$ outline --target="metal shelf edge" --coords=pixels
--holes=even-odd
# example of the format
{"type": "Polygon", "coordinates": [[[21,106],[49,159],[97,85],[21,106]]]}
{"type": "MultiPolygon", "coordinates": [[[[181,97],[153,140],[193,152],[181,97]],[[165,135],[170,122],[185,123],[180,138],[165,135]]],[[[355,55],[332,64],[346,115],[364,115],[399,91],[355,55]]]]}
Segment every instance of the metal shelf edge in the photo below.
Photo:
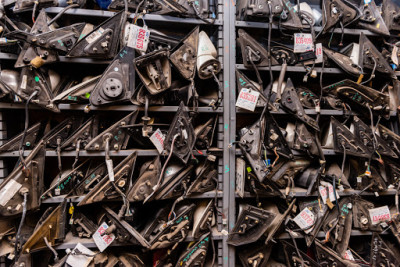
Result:
{"type": "MultiPolygon", "coordinates": [[[[194,24],[214,25],[217,26],[223,25],[222,20],[215,20],[214,24],[209,24],[199,19],[177,17],[165,15],[147,14],[142,17],[147,21],[175,23],[194,24]]],[[[98,10],[86,9],[77,8],[75,9],[66,10],[65,14],[72,15],[82,16],[101,17],[108,18],[112,16],[118,12],[102,10],[98,10]]],[[[46,8],[46,12],[52,14],[57,14],[64,8],[60,7],[50,7],[46,8]]],[[[134,18],[134,14],[130,14],[129,18],[134,18]]],[[[207,19],[207,21],[211,22],[211,19],[207,19]]]]}

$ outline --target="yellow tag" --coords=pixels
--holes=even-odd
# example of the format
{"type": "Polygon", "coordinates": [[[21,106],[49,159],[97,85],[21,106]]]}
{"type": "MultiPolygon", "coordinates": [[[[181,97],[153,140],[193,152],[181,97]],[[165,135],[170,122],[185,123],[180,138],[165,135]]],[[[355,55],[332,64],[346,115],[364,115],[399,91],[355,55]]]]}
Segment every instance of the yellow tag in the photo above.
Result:
{"type": "Polygon", "coordinates": [[[361,83],[364,76],[365,75],[361,74],[360,75],[357,81],[357,84],[360,84],[361,83]]]}
{"type": "Polygon", "coordinates": [[[247,167],[246,170],[247,168],[247,172],[251,172],[252,171],[251,167],[247,167]]]}
{"type": "Polygon", "coordinates": [[[379,22],[376,27],[377,28],[381,27],[380,26],[379,22]]]}
{"type": "Polygon", "coordinates": [[[74,212],[74,207],[72,204],[69,209],[69,214],[71,214],[71,216],[74,212]]]}
{"type": "Polygon", "coordinates": [[[333,209],[334,205],[333,204],[328,197],[326,200],[326,204],[328,205],[329,209],[333,209]]]}

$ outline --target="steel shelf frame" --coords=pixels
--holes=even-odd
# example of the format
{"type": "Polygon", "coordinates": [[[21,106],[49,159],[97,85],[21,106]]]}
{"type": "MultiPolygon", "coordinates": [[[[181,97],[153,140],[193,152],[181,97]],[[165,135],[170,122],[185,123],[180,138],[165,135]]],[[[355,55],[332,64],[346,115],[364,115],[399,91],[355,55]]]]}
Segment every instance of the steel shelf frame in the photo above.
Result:
{"type": "MultiPolygon", "coordinates": [[[[226,186],[230,188],[229,197],[230,202],[229,212],[229,229],[231,231],[236,222],[236,204],[241,201],[246,201],[250,198],[254,199],[256,195],[246,191],[242,199],[235,191],[235,184],[236,178],[235,174],[236,156],[242,155],[242,151],[232,142],[236,141],[236,120],[238,115],[257,114],[261,113],[262,109],[258,108],[253,112],[235,107],[236,97],[236,78],[235,69],[252,71],[252,69],[245,68],[243,64],[236,63],[236,38],[237,30],[241,28],[248,29],[268,29],[269,25],[267,22],[236,21],[236,13],[235,0],[231,1],[227,0],[225,5],[229,6],[230,31],[229,42],[229,65],[225,64],[227,70],[229,68],[229,80],[226,81],[229,86],[229,102],[223,106],[226,113],[229,108],[229,118],[226,122],[229,127],[229,139],[231,143],[228,147],[224,146],[224,150],[228,150],[230,163],[229,168],[229,177],[226,181],[226,186]]],[[[355,37],[363,33],[369,37],[379,38],[378,34],[362,29],[346,29],[343,30],[345,35],[355,37]]],[[[372,197],[377,196],[372,192],[362,192],[359,190],[345,190],[338,192],[340,196],[350,196],[359,194],[362,196],[368,196],[372,197]]],[[[329,116],[358,115],[353,111],[346,113],[340,110],[321,110],[321,116],[329,116]]],[[[344,74],[351,77],[341,69],[334,67],[324,68],[324,75],[333,77],[337,77],[344,74]]],[[[291,196],[301,198],[316,197],[317,193],[307,194],[307,189],[295,188],[291,196]]],[[[303,66],[287,66],[287,75],[307,72],[303,66]]],[[[390,198],[397,194],[395,189],[388,189],[387,191],[379,192],[379,196],[390,198]]],[[[229,266],[236,266],[234,247],[229,249],[229,266]]],[[[371,231],[364,231],[352,230],[351,235],[355,236],[372,235],[371,231]]],[[[338,153],[332,149],[323,149],[324,155],[331,156],[343,155],[338,153]]],[[[269,194],[257,194],[260,199],[276,198],[279,195],[269,194]]],[[[282,239],[290,239],[289,233],[282,233],[274,238],[277,240],[282,239]]],[[[271,69],[275,74],[275,78],[281,70],[281,66],[272,66],[271,69]]],[[[282,109],[277,111],[270,111],[274,115],[287,115],[288,113],[282,109]]],[[[316,110],[306,109],[305,113],[309,115],[317,115],[316,110]]],[[[391,120],[395,121],[398,115],[395,110],[390,113],[391,120]]],[[[273,24],[272,28],[273,32],[277,34],[279,29],[277,25],[273,24]]],[[[261,72],[269,71],[269,67],[261,67],[257,69],[261,72]]],[[[305,154],[299,151],[292,150],[293,154],[299,156],[305,154]]],[[[315,32],[320,32],[323,27],[315,27],[315,32]]],[[[334,34],[341,34],[341,29],[335,29],[334,34]]],[[[316,237],[324,237],[324,232],[319,232],[316,237]]],[[[321,67],[314,67],[319,74],[321,71],[321,67]]],[[[305,238],[300,233],[296,238],[305,238]]],[[[396,75],[400,77],[400,71],[395,71],[396,75]]],[[[292,29],[287,32],[294,32],[292,29]]],[[[285,194],[285,189],[281,191],[285,194]]],[[[274,153],[270,152],[271,156],[274,153]]]]}
{"type": "MultiPolygon", "coordinates": [[[[229,129],[226,125],[225,121],[229,120],[229,112],[225,111],[223,106],[228,106],[230,94],[228,89],[223,93],[224,97],[223,105],[215,110],[210,107],[199,107],[198,110],[200,114],[219,114],[217,128],[217,142],[213,145],[214,149],[198,151],[194,151],[194,156],[205,156],[212,154],[217,156],[218,184],[218,192],[212,191],[192,196],[191,199],[208,199],[217,198],[217,205],[224,215],[217,215],[217,224],[212,235],[215,243],[217,253],[215,266],[221,266],[226,267],[230,266],[226,260],[229,248],[226,242],[228,230],[228,220],[226,216],[229,215],[230,202],[228,197],[229,189],[226,185],[230,175],[224,171],[229,167],[229,154],[224,151],[223,147],[227,147],[229,143],[229,129]]],[[[151,25],[160,25],[167,22],[173,26],[184,25],[186,28],[201,25],[208,28],[213,27],[217,29],[216,46],[218,53],[218,58],[221,63],[222,70],[219,75],[219,79],[222,85],[228,79],[230,71],[223,67],[229,65],[230,60],[229,56],[225,52],[225,48],[229,43],[229,36],[230,32],[229,25],[229,18],[223,14],[230,14],[230,11],[225,2],[221,0],[217,0],[216,20],[212,25],[199,19],[175,17],[162,15],[146,14],[143,18],[151,25]]],[[[65,16],[73,16],[99,18],[107,19],[115,14],[115,12],[107,11],[84,9],[72,9],[65,12],[65,16]]],[[[62,63],[81,64],[94,64],[107,66],[112,60],[100,60],[85,58],[69,58],[64,56],[60,56],[58,61],[62,63]]],[[[128,104],[129,105],[122,105],[96,107],[90,106],[90,112],[101,111],[126,111],[143,110],[143,108],[128,104]]],[[[138,151],[138,156],[155,156],[159,153],[153,149],[148,150],[123,150],[116,152],[110,151],[111,156],[126,156],[130,154],[134,151],[138,151]]],[[[7,114],[7,111],[18,110],[24,110],[24,103],[0,103],[0,115],[7,114]]],[[[84,111],[86,106],[81,104],[59,104],[60,111],[84,111]]],[[[149,112],[177,112],[178,106],[153,106],[149,108],[149,112]]],[[[13,61],[17,59],[18,55],[8,53],[0,52],[0,62],[13,61]]],[[[104,157],[104,152],[92,152],[81,151],[79,156],[86,157],[104,157]]],[[[0,163],[2,163],[4,158],[18,156],[18,151],[0,152],[0,163]]],[[[43,201],[45,205],[53,205],[59,203],[62,199],[58,197],[54,197],[43,201]]],[[[65,245],[63,244],[56,247],[56,249],[74,248],[77,242],[71,240],[65,245]]],[[[46,8],[46,12],[52,15],[58,14],[62,8],[54,7],[46,8]]],[[[65,151],[61,153],[61,157],[71,157],[75,156],[75,151],[65,151]]],[[[49,112],[33,104],[29,107],[31,112],[39,110],[49,112]]],[[[46,157],[55,157],[57,153],[51,149],[46,152],[46,157]]],[[[87,242],[83,244],[93,248],[96,245],[92,242],[87,242]]],[[[5,126],[0,125],[0,131],[6,132],[5,126]]],[[[185,242],[193,241],[192,237],[185,238],[185,242]]],[[[234,251],[230,248],[230,256],[234,256],[234,251]]],[[[77,202],[81,198],[73,198],[72,201],[77,202]]],[[[24,155],[28,155],[30,151],[25,151],[24,155]]],[[[222,86],[222,91],[228,87],[222,86]]],[[[3,134],[3,140],[7,136],[3,134]]],[[[192,111],[189,106],[188,111],[192,111]]],[[[118,244],[123,246],[128,244],[118,244]]],[[[133,13],[130,18],[134,17],[133,13]]]]}

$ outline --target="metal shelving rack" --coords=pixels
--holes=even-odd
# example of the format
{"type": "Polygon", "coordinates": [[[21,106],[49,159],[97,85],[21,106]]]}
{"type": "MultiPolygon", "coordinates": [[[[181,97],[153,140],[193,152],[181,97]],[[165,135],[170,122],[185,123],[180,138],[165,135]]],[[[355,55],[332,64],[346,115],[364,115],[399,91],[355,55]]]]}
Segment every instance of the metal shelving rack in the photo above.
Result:
{"type": "MultiPolygon", "coordinates": [[[[213,234],[213,239],[216,244],[216,266],[230,266],[227,262],[229,248],[225,242],[227,237],[228,229],[228,222],[227,218],[230,205],[230,201],[227,193],[230,192],[228,185],[229,175],[225,170],[229,165],[228,153],[224,151],[223,147],[227,147],[229,143],[228,135],[229,129],[225,123],[229,118],[229,112],[225,111],[223,107],[229,106],[230,95],[224,94],[224,100],[223,105],[215,110],[210,107],[199,107],[197,111],[201,114],[218,114],[217,137],[216,148],[205,151],[193,151],[195,156],[205,156],[212,154],[217,156],[218,166],[218,190],[192,196],[191,199],[213,199],[217,196],[217,205],[223,214],[217,216],[217,225],[216,230],[213,234]]],[[[219,75],[219,79],[222,85],[228,78],[230,73],[229,69],[225,69],[224,66],[229,66],[230,59],[224,48],[229,44],[229,18],[223,14],[229,14],[229,10],[226,5],[222,0],[217,0],[216,20],[212,26],[199,19],[187,18],[183,18],[161,15],[146,14],[144,18],[146,22],[150,22],[154,25],[161,25],[167,22],[173,25],[187,25],[192,28],[198,25],[202,25],[206,27],[216,27],[218,31],[216,46],[218,53],[218,58],[222,66],[222,70],[219,75]]],[[[63,16],[72,16],[100,18],[104,20],[112,16],[115,12],[85,9],[69,9],[63,16]]],[[[3,120],[4,111],[8,111],[18,109],[24,109],[24,103],[0,103],[0,143],[7,140],[5,124],[3,120]]],[[[112,60],[99,60],[87,58],[68,58],[60,55],[59,60],[60,64],[68,63],[75,64],[91,64],[107,66],[112,60]]],[[[132,105],[115,105],[113,106],[91,107],[90,112],[103,111],[126,111],[143,110],[143,108],[132,105]]],[[[3,159],[8,158],[18,157],[18,151],[0,153],[0,179],[6,177],[8,170],[4,168],[3,159]]],[[[90,248],[96,247],[92,240],[86,241],[71,238],[67,243],[57,246],[56,249],[63,249],[75,247],[76,243],[81,242],[86,246],[90,248]]],[[[74,111],[79,111],[84,112],[85,105],[64,104],[60,104],[59,107],[63,112],[74,111]]],[[[149,108],[149,112],[168,112],[172,113],[177,111],[178,106],[153,106],[149,108]]],[[[147,150],[136,150],[139,157],[146,157],[158,155],[157,151],[153,149],[147,150]]],[[[0,52],[0,61],[16,61],[17,55],[9,53],[0,52]]],[[[46,205],[53,205],[61,202],[65,197],[61,196],[47,199],[42,202],[46,205]]],[[[82,151],[79,156],[86,157],[104,157],[104,152],[97,152],[93,153],[82,151]]],[[[111,156],[122,157],[131,154],[134,150],[123,150],[116,152],[111,152],[111,156]]],[[[56,7],[46,8],[46,12],[51,15],[55,15],[59,13],[62,8],[56,7]]],[[[75,157],[75,152],[66,151],[61,153],[61,157],[75,157]]],[[[50,150],[46,152],[46,157],[56,157],[56,152],[50,150]]],[[[30,104],[30,112],[40,110],[40,107],[30,104]]],[[[79,202],[82,198],[76,197],[71,199],[72,202],[79,202]]],[[[190,242],[194,239],[188,236],[184,242],[190,242]]],[[[28,155],[30,151],[25,151],[23,155],[28,155]]],[[[117,244],[117,246],[125,246],[128,244],[117,244]]],[[[223,85],[221,90],[228,88],[223,85]]],[[[134,16],[130,14],[130,19],[134,16]]]]}
{"type": "MultiPolygon", "coordinates": [[[[236,77],[235,70],[253,70],[246,68],[236,60],[236,42],[237,30],[241,28],[246,29],[268,29],[269,25],[267,22],[236,21],[236,13],[235,0],[226,0],[226,5],[228,6],[230,23],[229,28],[230,32],[229,41],[229,65],[225,65],[229,70],[230,75],[228,80],[229,86],[229,102],[225,109],[229,109],[229,120],[225,121],[229,124],[229,140],[232,142],[236,141],[236,128],[237,116],[242,116],[245,114],[261,113],[262,109],[258,108],[253,112],[241,109],[235,107],[236,97],[236,77]]],[[[235,191],[235,180],[236,182],[235,170],[236,164],[235,157],[243,154],[234,143],[223,148],[229,151],[229,157],[230,163],[229,168],[228,179],[230,192],[229,193],[229,228],[230,232],[235,225],[237,216],[236,211],[237,200],[242,199],[235,191]]],[[[380,36],[370,31],[362,29],[352,29],[344,28],[344,35],[356,37],[363,33],[369,38],[376,38],[380,36]]],[[[324,77],[335,77],[337,80],[339,75],[347,74],[342,69],[331,67],[324,67],[324,77]]],[[[307,195],[307,189],[295,188],[293,198],[317,197],[317,192],[307,195]]],[[[288,66],[286,72],[286,78],[295,73],[305,73],[306,71],[304,67],[300,65],[298,66],[288,66]]],[[[228,266],[240,266],[236,261],[235,247],[231,246],[228,248],[229,253],[228,266]]],[[[325,110],[320,111],[321,116],[341,116],[346,114],[340,110],[325,110]]],[[[369,236],[373,233],[369,231],[364,231],[352,230],[351,236],[369,236]]],[[[360,193],[360,190],[345,190],[339,193],[339,196],[349,196],[360,193]]],[[[397,111],[392,111],[390,115],[396,133],[399,129],[397,122],[395,122],[397,115],[397,111]]],[[[384,192],[379,192],[379,196],[392,197],[396,194],[396,190],[390,189],[384,192]]],[[[275,198],[279,197],[277,194],[258,194],[259,199],[275,198]]],[[[275,240],[291,238],[288,233],[281,233],[274,238],[275,240]]],[[[334,156],[338,155],[331,149],[323,149],[325,156],[334,156]]],[[[259,67],[260,75],[268,75],[269,67],[259,67]]],[[[277,72],[281,72],[281,66],[272,66],[271,70],[275,73],[274,78],[277,78],[277,72]]],[[[243,200],[256,197],[253,193],[245,192],[243,200]]],[[[286,115],[287,113],[283,110],[269,112],[273,115],[286,115]]],[[[272,36],[279,33],[277,25],[273,24],[272,29],[272,36]]],[[[311,6],[319,5],[319,1],[313,0],[306,0],[311,6]]],[[[316,115],[316,110],[306,109],[305,113],[309,115],[316,115]]],[[[360,196],[376,196],[373,192],[362,192],[360,196]]],[[[314,68],[318,73],[318,77],[315,81],[319,82],[319,75],[322,68],[318,66],[314,68]]],[[[305,155],[303,153],[293,150],[293,155],[305,155]]],[[[341,29],[335,29],[333,34],[341,34],[341,29]]],[[[324,232],[319,232],[316,237],[325,237],[324,232]]],[[[322,31],[322,27],[314,27],[316,32],[322,31]]],[[[348,112],[346,115],[357,115],[357,112],[348,112]]],[[[305,238],[300,233],[296,238],[305,238]]],[[[400,71],[395,71],[396,75],[400,77],[400,71]]],[[[287,31],[291,33],[296,32],[292,30],[287,31]]],[[[269,155],[275,154],[270,151],[269,155]]]]}

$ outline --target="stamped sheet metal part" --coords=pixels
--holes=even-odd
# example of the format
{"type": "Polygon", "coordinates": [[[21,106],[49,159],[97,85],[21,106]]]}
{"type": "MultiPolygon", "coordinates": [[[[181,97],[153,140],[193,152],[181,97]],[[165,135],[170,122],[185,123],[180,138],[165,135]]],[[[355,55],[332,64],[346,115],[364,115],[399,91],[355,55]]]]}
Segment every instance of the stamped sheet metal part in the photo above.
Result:
{"type": "Polygon", "coordinates": [[[54,246],[59,243],[63,242],[65,235],[65,227],[67,217],[66,206],[66,201],[64,201],[58,206],[54,210],[41,224],[37,226],[35,230],[31,236],[22,247],[22,253],[29,253],[40,249],[47,248],[46,242],[51,245],[49,246],[54,246]]]}
{"type": "Polygon", "coordinates": [[[57,106],[51,103],[51,100],[54,96],[51,82],[50,73],[45,73],[40,70],[34,69],[30,69],[29,67],[25,67],[21,69],[19,82],[18,83],[18,88],[15,93],[22,98],[26,100],[36,91],[38,91],[31,101],[34,104],[38,105],[43,108],[59,113],[60,111],[57,106]]]}
{"type": "Polygon", "coordinates": [[[49,148],[57,149],[61,148],[62,144],[70,137],[72,133],[78,129],[81,125],[83,121],[83,117],[78,117],[70,116],[70,117],[61,122],[54,127],[48,132],[47,132],[43,138],[45,141],[46,147],[49,148]]]}
{"type": "Polygon", "coordinates": [[[340,200],[336,200],[336,202],[339,201],[339,203],[335,203],[336,207],[331,210],[326,218],[323,223],[322,229],[325,234],[325,241],[329,241],[332,245],[334,249],[339,255],[343,256],[348,246],[351,234],[352,227],[353,211],[352,209],[354,205],[351,198],[347,197],[340,200]]]}
{"type": "Polygon", "coordinates": [[[101,76],[101,75],[93,77],[89,77],[88,79],[84,79],[81,83],[79,83],[76,85],[66,89],[53,98],[51,101],[56,104],[61,103],[87,103],[91,93],[101,76]]]}
{"type": "Polygon", "coordinates": [[[390,248],[384,241],[381,236],[377,233],[373,233],[372,235],[371,246],[370,263],[372,267],[376,267],[384,265],[391,266],[399,266],[400,262],[399,257],[400,255],[390,248]]]}
{"type": "Polygon", "coordinates": [[[367,69],[371,70],[375,70],[384,74],[390,75],[390,78],[397,79],[397,77],[393,70],[387,61],[378,50],[375,46],[366,36],[362,31],[359,39],[359,65],[363,70],[367,69]]]}
{"type": "Polygon", "coordinates": [[[266,147],[274,151],[280,155],[288,159],[293,159],[294,157],[292,152],[286,140],[281,131],[279,126],[272,115],[268,110],[266,110],[265,115],[265,134],[264,139],[260,139],[265,141],[265,145],[266,147]]]}
{"type": "Polygon", "coordinates": [[[26,210],[36,210],[39,206],[39,198],[42,192],[45,161],[45,145],[42,140],[31,152],[25,159],[25,168],[23,164],[19,164],[4,180],[0,185],[0,214],[3,216],[9,216],[21,214],[23,209],[24,195],[27,194],[26,210]]]}
{"type": "MultiPolygon", "coordinates": [[[[39,122],[33,125],[29,128],[27,130],[24,137],[24,143],[23,148],[26,150],[31,149],[36,146],[39,141],[42,124],[39,122]]],[[[23,137],[24,133],[21,133],[13,137],[6,142],[2,145],[0,147],[0,151],[17,151],[19,148],[21,141],[23,137]]]]}
{"type": "Polygon", "coordinates": [[[264,267],[268,266],[268,261],[270,257],[272,250],[272,246],[270,245],[266,245],[261,242],[256,242],[258,243],[249,244],[244,247],[241,247],[238,252],[238,255],[242,266],[247,267],[251,267],[255,266],[260,267],[264,267]]]}
{"type": "Polygon", "coordinates": [[[169,61],[170,51],[165,48],[148,53],[134,59],[134,63],[135,69],[142,82],[151,95],[155,95],[165,91],[170,88],[172,76],[171,71],[171,67],[169,61]]]}
{"type": "Polygon", "coordinates": [[[293,146],[293,148],[299,150],[307,152],[309,156],[313,157],[318,156],[319,156],[320,152],[319,153],[320,149],[318,147],[320,142],[316,142],[315,137],[307,128],[305,124],[297,121],[296,124],[294,141],[293,146]]]}
{"type": "Polygon", "coordinates": [[[343,258],[343,257],[339,255],[333,250],[321,242],[317,240],[315,242],[315,249],[316,255],[318,262],[321,267],[329,267],[333,266],[342,267],[358,267],[361,265],[352,262],[343,258]]]}
{"type": "Polygon", "coordinates": [[[266,206],[266,210],[275,214],[275,216],[272,222],[268,227],[265,233],[266,238],[265,240],[265,244],[267,245],[271,243],[269,242],[272,242],[275,235],[281,228],[283,223],[289,215],[293,210],[294,205],[296,201],[296,199],[294,199],[290,201],[292,202],[288,202],[288,206],[284,213],[280,213],[276,205],[275,204],[269,205],[266,206]]]}
{"type": "Polygon", "coordinates": [[[84,148],[92,139],[98,135],[99,128],[98,130],[98,128],[99,118],[100,117],[95,115],[83,123],[80,127],[70,134],[70,136],[62,143],[61,148],[63,150],[79,150],[84,148]]]}
{"type": "Polygon", "coordinates": [[[176,264],[176,267],[184,266],[185,267],[204,266],[207,254],[208,249],[210,242],[213,242],[210,237],[211,233],[205,235],[198,241],[191,246],[189,246],[179,258],[176,264]]]}
{"type": "Polygon", "coordinates": [[[382,231],[382,229],[380,225],[375,225],[372,223],[370,215],[369,210],[375,208],[375,205],[371,202],[364,199],[358,196],[354,196],[352,201],[353,205],[353,228],[359,229],[362,231],[371,230],[369,231],[380,232],[382,231]]]}
{"type": "Polygon", "coordinates": [[[285,89],[284,90],[282,94],[281,105],[282,107],[290,112],[296,116],[296,118],[297,118],[305,123],[309,126],[318,131],[320,130],[318,125],[316,121],[305,113],[305,112],[300,101],[293,84],[290,78],[288,78],[285,89]]]}
{"type": "Polygon", "coordinates": [[[299,264],[304,266],[311,267],[319,267],[320,265],[309,256],[305,253],[302,251],[300,251],[294,246],[290,243],[282,239],[281,243],[282,243],[286,261],[287,266],[291,267],[295,267],[299,265],[299,264]]]}
{"type": "Polygon", "coordinates": [[[388,29],[390,31],[394,30],[395,31],[400,31],[400,15],[399,17],[400,12],[400,8],[398,4],[391,0],[383,0],[382,3],[382,16],[384,20],[384,22],[388,29]]]}
{"type": "Polygon", "coordinates": [[[163,248],[167,248],[177,244],[181,242],[185,239],[188,234],[190,229],[190,225],[193,220],[193,215],[195,204],[190,204],[188,205],[183,205],[175,210],[176,216],[174,219],[168,221],[167,214],[161,214],[161,216],[150,223],[149,227],[146,227],[145,231],[141,233],[150,244],[150,248],[151,250],[163,248]]]}
{"type": "Polygon", "coordinates": [[[131,183],[132,175],[135,168],[136,161],[137,157],[137,152],[135,151],[127,157],[120,163],[114,168],[114,181],[110,181],[109,175],[104,176],[101,180],[77,205],[80,206],[111,199],[119,199],[123,198],[125,204],[126,193],[131,183]]]}
{"type": "Polygon", "coordinates": [[[344,28],[353,22],[355,22],[361,15],[361,11],[356,5],[349,1],[335,0],[322,0],[322,11],[323,9],[322,15],[323,21],[322,25],[325,25],[323,32],[326,33],[330,31],[333,28],[338,26],[338,24],[342,24],[344,28]]]}
{"type": "Polygon", "coordinates": [[[161,165],[160,158],[158,155],[155,159],[144,163],[140,169],[139,175],[127,194],[128,201],[134,202],[139,201],[144,201],[149,195],[153,193],[153,187],[156,185],[161,173],[161,165]]]}
{"type": "Polygon", "coordinates": [[[333,117],[331,117],[331,123],[330,127],[332,127],[333,137],[333,147],[336,152],[340,153],[344,153],[344,149],[347,155],[357,156],[358,157],[369,158],[371,155],[368,149],[361,140],[358,139],[348,128],[333,117]]]}
{"type": "MultiPolygon", "coordinates": [[[[252,69],[254,65],[258,67],[264,67],[269,66],[268,61],[268,53],[266,49],[262,46],[252,37],[246,32],[242,29],[238,29],[238,37],[237,42],[239,43],[243,60],[243,63],[246,68],[252,69]]],[[[273,56],[271,60],[271,65],[278,65],[278,63],[273,56]]]]}
{"type": "Polygon", "coordinates": [[[107,173],[107,168],[105,162],[101,162],[103,163],[96,164],[95,166],[91,166],[88,170],[86,174],[82,179],[82,181],[77,184],[73,190],[73,195],[82,196],[91,191],[102,179],[107,173]]]}
{"type": "Polygon", "coordinates": [[[236,6],[236,10],[237,20],[266,20],[272,12],[273,17],[279,17],[284,10],[283,3],[281,0],[274,0],[270,3],[265,0],[257,0],[253,1],[249,0],[239,0],[236,6]]]}
{"type": "Polygon", "coordinates": [[[195,144],[196,138],[192,122],[184,105],[183,102],[181,102],[174,118],[169,129],[166,137],[164,143],[164,149],[167,153],[167,155],[171,153],[176,157],[186,164],[191,156],[193,148],[195,144]]]}
{"type": "Polygon", "coordinates": [[[400,157],[400,136],[395,133],[389,129],[384,126],[380,124],[378,124],[379,134],[380,132],[380,137],[388,143],[390,147],[394,150],[399,157],[400,157]]]}
{"type": "Polygon", "coordinates": [[[193,226],[192,236],[196,239],[200,238],[203,234],[210,230],[216,223],[216,216],[214,199],[208,201],[205,200],[199,203],[194,213],[193,226]]]}
{"type": "Polygon", "coordinates": [[[204,163],[201,163],[195,167],[195,177],[186,192],[187,196],[189,196],[193,194],[202,193],[217,189],[218,180],[217,179],[218,173],[215,165],[216,157],[212,155],[208,155],[204,163]]]}
{"type": "Polygon", "coordinates": [[[332,94],[342,99],[347,103],[354,109],[358,109],[369,117],[369,108],[374,113],[385,116],[387,119],[390,111],[389,100],[389,95],[378,91],[374,89],[347,79],[327,86],[323,89],[325,93],[332,94]]]}
{"type": "Polygon", "coordinates": [[[134,124],[138,115],[138,111],[134,111],[126,116],[98,135],[94,138],[85,146],[85,150],[90,151],[104,151],[106,148],[108,142],[109,147],[115,151],[119,151],[121,149],[125,149],[127,145],[128,139],[129,141],[129,136],[123,126],[128,125],[134,124]]]}
{"type": "Polygon", "coordinates": [[[139,244],[145,248],[149,248],[150,244],[145,239],[139,232],[123,219],[110,208],[104,205],[103,207],[106,212],[106,216],[110,224],[109,230],[108,234],[115,232],[115,236],[117,237],[117,241],[122,242],[120,243],[130,242],[134,244],[139,244]]]}
{"type": "Polygon", "coordinates": [[[196,66],[198,50],[199,34],[199,26],[196,26],[178,45],[178,46],[173,49],[169,58],[175,67],[184,78],[188,80],[193,80],[196,72],[196,66]]]}
{"type": "Polygon", "coordinates": [[[324,204],[323,203],[320,207],[320,203],[316,200],[310,201],[304,201],[300,203],[299,204],[299,210],[303,210],[304,208],[308,208],[314,215],[314,223],[311,229],[307,229],[307,234],[305,235],[305,239],[307,247],[310,247],[313,243],[316,237],[316,236],[320,230],[325,219],[328,214],[328,206],[324,204]]]}
{"type": "Polygon", "coordinates": [[[90,165],[91,161],[87,159],[78,166],[76,168],[68,170],[63,172],[60,177],[57,175],[52,182],[47,190],[40,196],[40,201],[56,196],[63,195],[69,195],[73,191],[76,184],[78,180],[82,180],[85,176],[85,172],[90,165]]]}
{"type": "Polygon", "coordinates": [[[66,53],[72,49],[72,48],[78,40],[85,26],[85,23],[77,23],[72,25],[52,30],[47,32],[34,34],[25,32],[20,30],[17,30],[7,34],[6,37],[12,39],[16,39],[24,42],[28,42],[29,44],[47,49],[54,50],[61,52],[66,53]]]}
{"type": "Polygon", "coordinates": [[[275,214],[266,210],[252,206],[246,204],[241,207],[241,211],[239,215],[235,225],[228,237],[228,244],[235,246],[239,246],[255,242],[261,238],[268,228],[276,216],[275,214]]]}
{"type": "Polygon", "coordinates": [[[368,4],[364,4],[364,2],[360,2],[362,3],[360,7],[361,11],[362,9],[362,14],[359,21],[359,25],[371,31],[372,32],[378,33],[380,35],[389,36],[390,34],[389,30],[381,15],[381,8],[377,7],[375,0],[371,0],[368,4]]]}
{"type": "Polygon", "coordinates": [[[354,127],[354,132],[356,137],[364,143],[364,145],[368,147],[370,154],[374,154],[375,159],[376,158],[375,151],[382,155],[396,159],[398,158],[397,154],[391,149],[390,145],[377,134],[378,131],[373,132],[373,129],[356,116],[353,117],[354,127]]]}
{"type": "Polygon", "coordinates": [[[67,54],[67,56],[72,57],[89,57],[96,58],[109,59],[115,57],[118,51],[121,37],[121,33],[122,25],[126,22],[127,14],[123,11],[121,11],[98,26],[90,33],[83,38],[78,41],[75,45],[67,54]]]}
{"type": "Polygon", "coordinates": [[[353,62],[349,56],[334,51],[325,47],[323,47],[323,51],[328,57],[331,60],[346,72],[351,75],[357,77],[359,77],[362,73],[363,75],[363,70],[356,64],[353,62]]]}
{"type": "Polygon", "coordinates": [[[134,89],[134,68],[133,61],[135,57],[135,50],[127,46],[120,51],[112,62],[107,68],[93,89],[90,94],[90,103],[94,106],[108,105],[130,100],[134,89]]]}

